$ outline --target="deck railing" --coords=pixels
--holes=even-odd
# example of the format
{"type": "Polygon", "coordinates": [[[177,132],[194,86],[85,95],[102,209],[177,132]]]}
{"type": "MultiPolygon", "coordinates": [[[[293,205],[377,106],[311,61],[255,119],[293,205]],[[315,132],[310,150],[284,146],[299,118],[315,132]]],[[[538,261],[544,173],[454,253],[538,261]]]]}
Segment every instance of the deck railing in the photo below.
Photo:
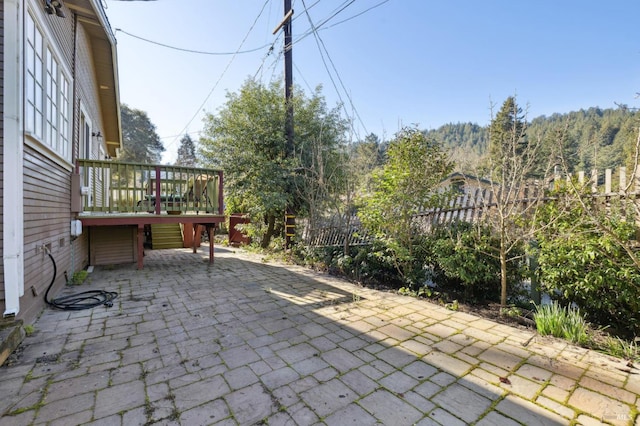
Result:
{"type": "Polygon", "coordinates": [[[186,167],[94,160],[78,159],[76,163],[75,186],[79,187],[81,195],[81,212],[126,213],[180,214],[194,213],[223,214],[223,174],[220,170],[186,167]]]}

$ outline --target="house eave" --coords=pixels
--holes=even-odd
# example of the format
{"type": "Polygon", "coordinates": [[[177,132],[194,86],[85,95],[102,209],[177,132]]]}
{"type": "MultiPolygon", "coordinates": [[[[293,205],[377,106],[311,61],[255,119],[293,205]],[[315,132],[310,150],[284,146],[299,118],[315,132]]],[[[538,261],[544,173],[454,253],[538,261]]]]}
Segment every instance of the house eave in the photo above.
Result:
{"type": "Polygon", "coordinates": [[[96,81],[103,128],[102,133],[106,144],[107,154],[111,157],[116,157],[122,146],[122,139],[117,55],[116,40],[100,0],[68,0],[64,3],[77,17],[78,25],[82,25],[90,37],[92,46],[91,55],[95,65],[96,81]]]}

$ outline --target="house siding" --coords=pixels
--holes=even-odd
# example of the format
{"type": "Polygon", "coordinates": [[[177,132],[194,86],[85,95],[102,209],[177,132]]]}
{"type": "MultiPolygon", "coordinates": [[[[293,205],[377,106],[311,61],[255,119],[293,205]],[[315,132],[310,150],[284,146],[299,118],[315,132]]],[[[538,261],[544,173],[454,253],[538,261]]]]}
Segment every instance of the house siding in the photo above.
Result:
{"type": "MultiPolygon", "coordinates": [[[[3,168],[4,162],[3,153],[4,139],[3,141],[4,123],[4,100],[3,96],[4,90],[4,1],[0,0],[0,24],[0,242],[3,238],[3,222],[4,184],[4,172],[3,168]]],[[[4,272],[4,268],[0,268],[0,296],[0,312],[5,312],[5,307],[4,272]]],[[[4,258],[3,244],[0,244],[0,259],[4,258]]]]}
{"type": "MultiPolygon", "coordinates": [[[[49,298],[54,298],[72,274],[88,265],[89,239],[87,229],[78,239],[70,236],[71,206],[71,175],[74,165],[56,159],[36,142],[25,143],[24,156],[24,270],[25,294],[20,300],[20,311],[18,317],[28,323],[34,320],[45,306],[44,295],[53,278],[53,263],[43,247],[48,248],[56,264],[57,272],[49,298]]],[[[58,58],[72,74],[73,95],[72,104],[72,158],[77,158],[80,131],[79,126],[80,105],[89,114],[94,127],[98,129],[101,124],[97,98],[98,90],[95,84],[95,72],[91,57],[90,39],[81,24],[77,25],[77,36],[74,32],[74,19],[72,13],[63,19],[50,14],[43,19],[57,47],[58,58]],[[74,43],[77,47],[74,64],[74,43]]]]}
{"type": "MultiPolygon", "coordinates": [[[[100,120],[101,112],[98,99],[99,95],[99,90],[95,80],[95,65],[92,60],[91,49],[91,40],[89,36],[82,25],[79,24],[77,38],[77,62],[75,79],[77,92],[76,119],[77,124],[74,129],[74,141],[80,141],[80,114],[84,112],[89,120],[91,121],[92,131],[101,131],[103,126],[100,120]]],[[[90,159],[99,159],[99,147],[97,141],[92,138],[91,143],[90,152],[85,156],[90,159]]],[[[79,153],[79,149],[75,153],[79,153]]]]}
{"type": "Polygon", "coordinates": [[[65,283],[65,274],[72,273],[70,242],[70,187],[69,170],[61,166],[41,152],[29,146],[25,146],[24,159],[24,251],[25,295],[20,299],[21,308],[19,316],[29,323],[44,308],[44,296],[53,276],[53,263],[42,247],[47,246],[57,266],[57,273],[52,294],[56,294],[65,283]],[[48,171],[45,176],[42,171],[48,171]]]}
{"type": "MultiPolygon", "coordinates": [[[[72,143],[68,158],[62,158],[49,147],[32,135],[23,134],[22,139],[7,141],[11,144],[22,144],[20,168],[23,180],[20,189],[21,197],[10,201],[22,207],[23,254],[23,270],[19,272],[20,278],[24,278],[24,295],[20,297],[17,318],[29,323],[36,318],[45,306],[44,296],[54,276],[54,266],[48,254],[53,257],[57,271],[50,298],[55,297],[72,274],[88,266],[90,250],[90,234],[86,228],[79,237],[71,237],[70,224],[75,215],[71,210],[71,178],[75,161],[80,155],[80,134],[81,113],[91,124],[91,131],[105,133],[100,102],[101,91],[98,86],[94,56],[102,58],[104,50],[92,49],[92,37],[102,37],[102,33],[96,30],[96,22],[83,15],[93,3],[81,1],[73,5],[84,17],[78,18],[72,10],[65,6],[65,18],[46,14],[41,0],[24,0],[15,13],[30,13],[35,17],[47,44],[71,85],[70,135],[72,143]]],[[[4,175],[7,170],[3,157],[3,132],[5,128],[4,115],[6,110],[0,89],[0,208],[4,201],[4,175]]],[[[0,84],[1,88],[22,87],[9,79],[4,86],[4,1],[0,0],[0,84]]],[[[4,268],[0,268],[0,311],[5,312],[8,293],[5,288],[4,268]]],[[[98,158],[102,152],[97,141],[91,138],[91,148],[85,157],[98,158]]],[[[2,207],[0,210],[0,238],[2,238],[4,222],[2,207]]],[[[6,252],[0,243],[0,256],[6,252]]],[[[17,295],[19,287],[10,287],[17,295]]],[[[17,46],[19,52],[24,51],[24,46],[17,46]]]]}
{"type": "MultiPolygon", "coordinates": [[[[98,98],[99,90],[95,78],[95,65],[92,60],[90,37],[82,25],[78,25],[76,40],[77,45],[75,85],[77,93],[74,102],[74,127],[73,131],[74,149],[74,158],[78,158],[80,150],[79,146],[81,115],[83,111],[91,121],[92,128],[98,131],[103,127],[100,120],[101,114],[98,98]]],[[[90,238],[89,229],[83,229],[83,233],[74,243],[74,252],[81,269],[89,264],[90,246],[90,238]]],[[[94,158],[99,158],[99,150],[96,141],[92,140],[91,151],[87,156],[94,158]]]]}

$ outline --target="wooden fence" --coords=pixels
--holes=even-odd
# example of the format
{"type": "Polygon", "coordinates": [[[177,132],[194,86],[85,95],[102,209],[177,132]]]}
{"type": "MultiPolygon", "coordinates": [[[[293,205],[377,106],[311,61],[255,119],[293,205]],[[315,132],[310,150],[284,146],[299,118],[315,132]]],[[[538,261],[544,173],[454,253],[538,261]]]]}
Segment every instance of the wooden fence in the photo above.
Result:
{"type": "MultiPolygon", "coordinates": [[[[582,171],[572,176],[562,176],[557,170],[552,179],[547,180],[546,184],[523,190],[519,197],[513,198],[512,203],[525,204],[545,200],[542,196],[538,197],[539,189],[545,189],[550,188],[564,180],[574,179],[579,186],[588,186],[593,197],[607,205],[616,200],[629,201],[637,204],[640,197],[640,168],[629,175],[625,167],[621,167],[617,170],[607,169],[602,172],[595,170],[588,174],[582,171]]],[[[486,182],[473,178],[468,178],[459,193],[448,198],[441,207],[423,212],[414,216],[414,223],[421,232],[429,232],[433,226],[452,223],[457,221],[476,222],[482,219],[493,209],[497,206],[496,197],[491,188],[486,182]]],[[[330,224],[313,230],[305,228],[303,239],[308,246],[343,246],[346,238],[350,238],[350,245],[362,245],[369,244],[370,238],[361,228],[358,218],[354,215],[350,220],[334,221],[330,224]],[[341,223],[347,223],[351,224],[348,230],[341,223]]],[[[640,222],[640,217],[635,217],[636,223],[640,222]]],[[[640,208],[636,208],[635,212],[640,212],[640,208]]]]}
{"type": "Polygon", "coordinates": [[[356,215],[352,215],[348,220],[343,216],[335,216],[319,226],[312,227],[308,222],[303,225],[303,240],[306,245],[317,247],[341,247],[345,245],[345,240],[348,239],[348,246],[355,246],[366,245],[370,243],[370,238],[361,226],[359,220],[356,215]]]}

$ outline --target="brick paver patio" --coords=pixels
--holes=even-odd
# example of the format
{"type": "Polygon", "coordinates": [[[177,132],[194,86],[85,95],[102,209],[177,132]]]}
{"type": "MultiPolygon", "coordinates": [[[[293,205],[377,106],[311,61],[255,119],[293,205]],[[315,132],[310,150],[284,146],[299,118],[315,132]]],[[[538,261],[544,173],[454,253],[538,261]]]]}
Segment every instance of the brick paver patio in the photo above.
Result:
{"type": "Polygon", "coordinates": [[[204,246],[197,255],[187,250],[147,251],[144,271],[130,267],[96,268],[85,285],[65,290],[71,293],[95,288],[120,292],[113,307],[74,312],[46,310],[35,325],[36,332],[25,340],[9,364],[0,369],[0,423],[4,425],[210,425],[465,425],[640,424],[636,419],[640,406],[640,370],[616,359],[461,312],[455,312],[419,299],[368,289],[302,268],[265,262],[258,256],[221,247],[211,268],[206,263],[208,248],[204,246]]]}

